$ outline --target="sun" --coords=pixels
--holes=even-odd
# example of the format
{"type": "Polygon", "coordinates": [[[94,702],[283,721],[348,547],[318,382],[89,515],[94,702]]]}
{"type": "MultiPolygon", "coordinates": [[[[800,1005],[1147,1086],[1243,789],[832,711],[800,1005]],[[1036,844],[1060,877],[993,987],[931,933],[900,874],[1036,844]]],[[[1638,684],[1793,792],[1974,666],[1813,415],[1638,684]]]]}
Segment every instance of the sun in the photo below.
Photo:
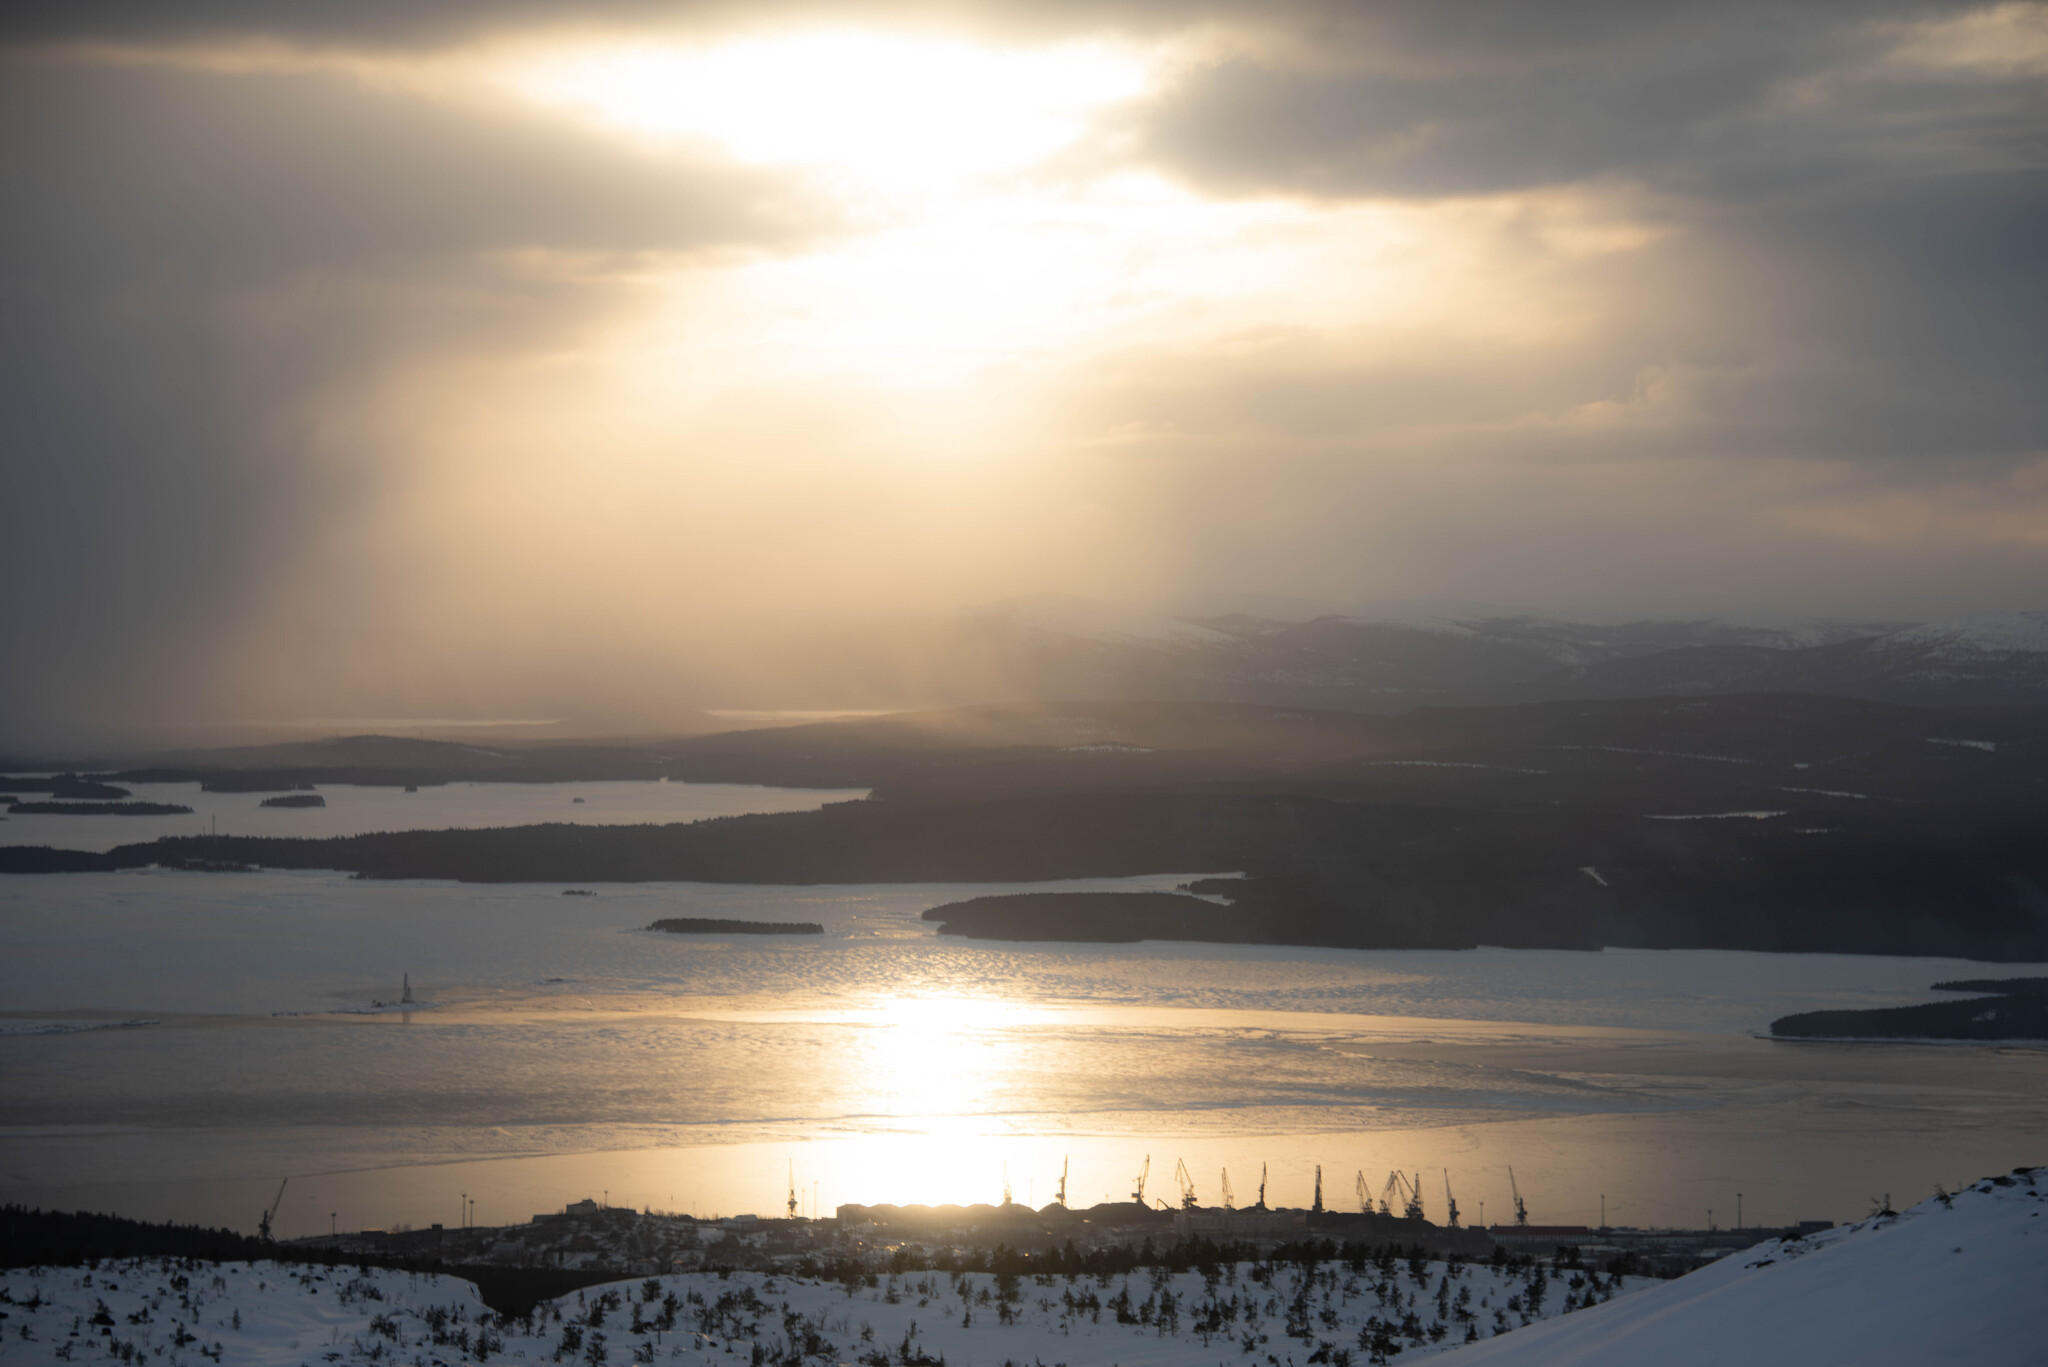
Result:
{"type": "Polygon", "coordinates": [[[954,40],[844,31],[755,38],[702,47],[655,45],[585,48],[549,54],[514,66],[511,84],[531,98],[649,138],[707,140],[742,160],[823,168],[879,185],[917,186],[955,181],[1030,164],[1079,139],[1096,111],[1145,91],[1148,67],[1136,54],[1097,42],[1007,51],[954,40]]]}

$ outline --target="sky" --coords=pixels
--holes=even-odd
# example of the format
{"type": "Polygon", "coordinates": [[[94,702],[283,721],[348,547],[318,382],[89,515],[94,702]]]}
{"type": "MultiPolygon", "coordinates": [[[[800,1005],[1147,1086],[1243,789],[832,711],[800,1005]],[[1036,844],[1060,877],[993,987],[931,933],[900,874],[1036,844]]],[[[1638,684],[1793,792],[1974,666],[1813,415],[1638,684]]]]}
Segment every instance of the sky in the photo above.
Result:
{"type": "Polygon", "coordinates": [[[584,718],[594,729],[656,727],[688,707],[736,704],[733,663],[760,640],[1051,592],[1140,604],[1207,592],[1346,600],[1445,598],[1652,614],[1750,610],[1913,619],[2044,606],[2048,527],[2048,5],[1235,0],[874,0],[873,4],[473,3],[13,3],[0,12],[0,640],[0,738],[16,744],[304,717],[584,718]]]}

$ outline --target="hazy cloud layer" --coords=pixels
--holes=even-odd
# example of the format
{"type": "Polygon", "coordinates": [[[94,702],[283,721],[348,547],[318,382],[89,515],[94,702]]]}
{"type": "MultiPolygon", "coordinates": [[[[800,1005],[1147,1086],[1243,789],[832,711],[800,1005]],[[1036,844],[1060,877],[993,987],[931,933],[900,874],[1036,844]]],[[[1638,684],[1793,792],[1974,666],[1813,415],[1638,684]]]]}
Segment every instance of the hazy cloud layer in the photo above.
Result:
{"type": "Polygon", "coordinates": [[[802,213],[786,186],[753,169],[637,150],[558,123],[376,88],[347,75],[239,73],[27,60],[10,63],[0,86],[0,152],[13,211],[0,224],[0,280],[7,301],[0,380],[9,497],[0,516],[10,668],[0,706],[18,716],[134,706],[137,694],[177,692],[192,659],[230,648],[240,619],[327,529],[359,512],[389,477],[388,452],[365,449],[335,421],[377,376],[443,353],[555,344],[617,296],[606,269],[637,253],[681,254],[782,248],[828,226],[815,209],[802,213]]]}
{"type": "MultiPolygon", "coordinates": [[[[814,622],[1026,592],[1284,591],[1334,599],[1440,595],[1697,610],[1746,604],[1895,615],[2038,605],[2048,548],[2048,5],[1520,4],[919,4],[777,8],[626,3],[578,9],[512,5],[10,5],[0,23],[0,475],[0,622],[13,664],[0,682],[0,740],[148,729],[203,714],[559,713],[640,726],[719,694],[734,623],[814,622]],[[1096,107],[1043,162],[941,189],[873,188],[828,166],[743,159],[714,138],[622,129],[517,95],[502,56],[552,44],[700,40],[854,26],[1038,53],[1099,41],[1146,64],[1145,92],[1096,107]]],[[[790,86],[796,128],[862,112],[815,102],[790,86]]]]}

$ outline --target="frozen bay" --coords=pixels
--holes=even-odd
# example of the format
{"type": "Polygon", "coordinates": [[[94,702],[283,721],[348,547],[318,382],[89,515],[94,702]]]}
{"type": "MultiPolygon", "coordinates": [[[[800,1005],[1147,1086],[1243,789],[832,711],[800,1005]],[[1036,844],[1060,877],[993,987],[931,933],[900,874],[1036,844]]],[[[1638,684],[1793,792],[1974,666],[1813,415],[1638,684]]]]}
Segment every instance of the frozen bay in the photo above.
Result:
{"type": "MultiPolygon", "coordinates": [[[[1739,1190],[1750,1221],[1860,1216],[1866,1199],[2029,1161],[2048,1122],[2048,1051],[2008,1048],[1784,1044],[1753,1037],[1787,1011],[1928,1001],[1933,980],[2042,971],[1946,960],[1647,951],[1354,951],[1184,944],[1022,946],[938,938],[918,915],[930,905],[1016,885],[777,887],[664,884],[564,887],[375,882],[319,873],[196,874],[152,871],[0,879],[0,1198],[250,1226],[278,1177],[293,1177],[282,1231],[431,1222],[464,1191],[485,1221],[516,1220],[590,1193],[635,1206],[722,1212],[778,1209],[792,1160],[807,1202],[995,1199],[1005,1163],[1020,1199],[1046,1200],[1062,1159],[1071,1158],[1076,1201],[1125,1196],[1140,1160],[1185,1158],[1205,1183],[1227,1165],[1242,1195],[1268,1163],[1276,1202],[1305,1203],[1319,1163],[1332,1206],[1347,1205],[1354,1172],[1448,1168],[1467,1215],[1503,1213],[1512,1163],[1540,1221],[1616,1221],[1691,1224],[1732,1219],[1739,1190]],[[641,929],[666,915],[814,921],[820,937],[674,937],[641,929]],[[424,1008],[380,1014],[407,973],[424,1008]]],[[[1171,889],[1167,875],[1057,887],[1171,889]]]]}

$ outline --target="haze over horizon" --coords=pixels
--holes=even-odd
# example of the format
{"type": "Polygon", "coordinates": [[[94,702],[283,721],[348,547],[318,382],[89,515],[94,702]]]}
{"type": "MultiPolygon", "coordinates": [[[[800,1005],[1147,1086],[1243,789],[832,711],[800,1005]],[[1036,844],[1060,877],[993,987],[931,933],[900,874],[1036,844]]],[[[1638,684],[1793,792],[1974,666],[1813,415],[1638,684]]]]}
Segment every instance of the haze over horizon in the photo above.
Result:
{"type": "Polygon", "coordinates": [[[0,19],[0,272],[0,471],[1,742],[19,748],[182,734],[199,722],[293,719],[575,720],[583,730],[660,730],[699,706],[783,706],[750,691],[778,642],[1052,594],[1129,605],[1266,595],[1347,603],[1442,599],[1643,616],[1724,613],[1916,621],[2048,607],[2048,4],[1454,4],[943,0],[763,7],[619,0],[561,15],[537,4],[268,5],[206,0],[178,6],[15,4],[0,19]]]}

